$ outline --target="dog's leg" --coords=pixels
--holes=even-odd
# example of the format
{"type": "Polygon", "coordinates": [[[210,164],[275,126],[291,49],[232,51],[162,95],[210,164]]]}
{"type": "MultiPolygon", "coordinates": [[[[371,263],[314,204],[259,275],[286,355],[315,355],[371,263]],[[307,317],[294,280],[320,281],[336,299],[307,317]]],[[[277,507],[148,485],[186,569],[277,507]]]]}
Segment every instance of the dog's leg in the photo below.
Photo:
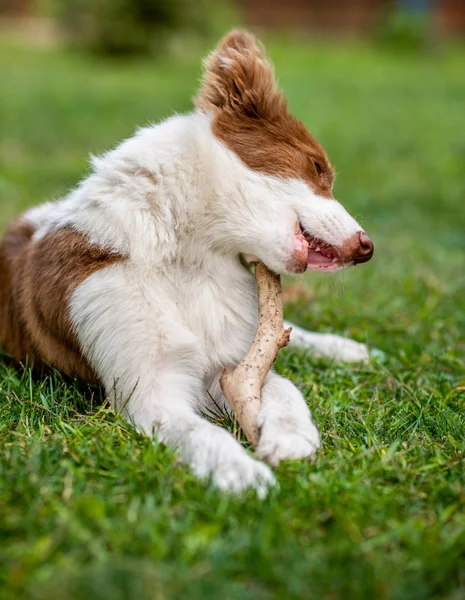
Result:
{"type": "Polygon", "coordinates": [[[192,332],[184,326],[176,313],[158,310],[149,290],[140,290],[128,277],[123,268],[111,267],[87,278],[77,289],[72,298],[71,317],[83,354],[102,382],[115,405],[137,429],[150,435],[155,433],[160,441],[176,449],[183,462],[189,465],[196,477],[211,478],[217,487],[237,493],[247,488],[254,488],[259,496],[264,496],[268,487],[276,481],[268,466],[252,458],[230,433],[199,416],[200,404],[205,393],[203,380],[206,360],[202,344],[192,332]]]}
{"type": "MultiPolygon", "coordinates": [[[[307,458],[312,456],[320,446],[320,436],[311,416],[309,409],[302,395],[292,382],[271,371],[266,378],[262,391],[262,404],[257,423],[260,429],[260,438],[256,453],[259,458],[266,460],[272,465],[276,465],[282,460],[307,458]]],[[[231,410],[226,399],[221,390],[219,376],[210,382],[208,390],[209,398],[214,401],[204,407],[213,413],[224,410],[230,413],[231,410]]]]}
{"type": "Polygon", "coordinates": [[[272,465],[276,465],[283,460],[308,458],[312,456],[320,446],[320,436],[311,416],[310,411],[302,395],[292,382],[270,371],[262,390],[262,406],[258,418],[258,425],[261,431],[256,453],[259,458],[266,460],[272,465]]]}
{"type": "Polygon", "coordinates": [[[285,322],[284,327],[292,327],[290,342],[290,347],[295,347],[310,350],[315,356],[345,362],[361,362],[369,360],[369,351],[366,345],[344,337],[332,334],[310,332],[290,323],[285,322]]]}
{"type": "Polygon", "coordinates": [[[146,433],[155,433],[160,441],[176,449],[182,461],[190,467],[194,475],[202,479],[210,478],[217,487],[223,490],[237,493],[249,488],[254,489],[259,497],[264,497],[269,486],[274,485],[275,481],[273,474],[266,465],[252,458],[230,433],[199,416],[192,406],[192,390],[198,388],[198,383],[174,367],[169,375],[154,372],[153,392],[141,396],[136,392],[130,400],[126,410],[135,426],[146,433]]]}

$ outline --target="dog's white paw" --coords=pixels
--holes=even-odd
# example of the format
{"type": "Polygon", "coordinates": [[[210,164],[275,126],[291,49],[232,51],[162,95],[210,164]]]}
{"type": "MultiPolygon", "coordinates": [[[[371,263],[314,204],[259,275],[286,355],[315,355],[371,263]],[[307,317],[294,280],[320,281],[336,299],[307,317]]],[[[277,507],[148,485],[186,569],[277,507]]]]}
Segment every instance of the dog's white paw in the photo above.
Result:
{"type": "Polygon", "coordinates": [[[261,500],[267,495],[269,488],[278,484],[271,470],[267,465],[252,458],[245,453],[240,458],[236,456],[233,460],[229,461],[219,466],[212,474],[213,483],[221,490],[237,494],[249,489],[253,489],[261,500]]]}
{"type": "Polygon", "coordinates": [[[327,334],[329,337],[325,349],[324,356],[338,361],[347,362],[366,362],[370,358],[368,346],[350,339],[335,335],[327,334]]]}
{"type": "Polygon", "coordinates": [[[293,419],[286,419],[284,416],[279,418],[266,420],[262,426],[260,439],[256,451],[257,457],[266,461],[273,466],[277,466],[280,461],[310,458],[314,455],[317,450],[321,446],[320,435],[314,423],[310,420],[306,423],[298,423],[293,419]]]}
{"type": "Polygon", "coordinates": [[[365,362],[369,360],[370,356],[368,347],[364,344],[355,341],[335,334],[310,332],[292,324],[285,322],[285,327],[292,326],[290,345],[299,348],[310,350],[314,356],[344,362],[365,362]]]}
{"type": "Polygon", "coordinates": [[[215,486],[224,491],[234,493],[240,493],[248,489],[254,489],[260,498],[264,498],[267,494],[269,488],[276,484],[276,479],[268,466],[251,457],[241,445],[227,431],[207,423],[204,427],[193,430],[188,440],[189,444],[185,449],[184,461],[189,463],[195,475],[202,479],[210,479],[215,486]]]}

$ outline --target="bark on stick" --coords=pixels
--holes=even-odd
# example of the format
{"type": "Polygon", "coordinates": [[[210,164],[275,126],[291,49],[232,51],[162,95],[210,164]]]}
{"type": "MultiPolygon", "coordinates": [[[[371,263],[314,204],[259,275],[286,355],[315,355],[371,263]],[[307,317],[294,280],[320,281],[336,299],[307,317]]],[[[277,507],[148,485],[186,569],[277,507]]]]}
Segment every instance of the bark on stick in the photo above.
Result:
{"type": "Polygon", "coordinates": [[[232,372],[224,371],[220,381],[222,389],[236,417],[250,444],[256,446],[259,439],[259,431],[257,425],[257,420],[261,403],[261,391],[265,378],[275,361],[279,350],[289,343],[291,328],[283,329],[283,306],[280,276],[272,272],[263,263],[256,263],[255,268],[255,273],[258,296],[258,304],[259,314],[257,328],[253,342],[248,352],[232,372]]]}

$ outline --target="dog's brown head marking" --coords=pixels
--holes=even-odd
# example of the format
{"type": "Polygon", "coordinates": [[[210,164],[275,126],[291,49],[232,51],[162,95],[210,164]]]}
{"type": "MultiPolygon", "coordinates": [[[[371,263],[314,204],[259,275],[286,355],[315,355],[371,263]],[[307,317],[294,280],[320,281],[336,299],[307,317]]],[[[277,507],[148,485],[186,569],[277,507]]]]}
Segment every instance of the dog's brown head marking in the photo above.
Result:
{"type": "Polygon", "coordinates": [[[331,165],[322,147],[301,122],[289,113],[286,102],[279,89],[271,65],[258,41],[247,32],[236,30],[228,34],[204,63],[205,68],[202,86],[195,100],[196,104],[201,110],[212,114],[212,132],[251,169],[270,175],[302,179],[317,193],[323,196],[332,197],[331,191],[334,175],[331,165]]]}

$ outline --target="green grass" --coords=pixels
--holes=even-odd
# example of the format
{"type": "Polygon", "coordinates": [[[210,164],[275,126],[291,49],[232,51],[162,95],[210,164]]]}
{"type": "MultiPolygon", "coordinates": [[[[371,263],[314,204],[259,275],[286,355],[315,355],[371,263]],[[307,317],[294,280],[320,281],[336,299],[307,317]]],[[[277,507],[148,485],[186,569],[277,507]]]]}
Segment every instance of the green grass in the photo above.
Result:
{"type": "MultiPolygon", "coordinates": [[[[262,503],[252,496],[232,499],[197,481],[177,462],[171,451],[138,435],[102,403],[101,392],[63,381],[58,374],[33,382],[28,371],[0,363],[0,592],[1,598],[55,599],[292,598],[420,600],[426,598],[457,600],[465,596],[465,369],[463,364],[465,316],[465,207],[464,48],[444,48],[424,55],[397,55],[358,45],[330,46],[277,40],[269,48],[292,109],[322,141],[339,172],[335,194],[362,222],[375,242],[376,254],[371,263],[346,273],[343,279],[308,277],[313,301],[296,300],[287,307],[287,316],[309,328],[349,335],[383,351],[384,356],[364,366],[345,366],[316,361],[300,352],[282,351],[277,368],[300,386],[321,429],[324,447],[315,463],[296,462],[281,466],[276,473],[281,487],[262,503]]],[[[27,206],[64,193],[84,175],[89,152],[100,153],[143,124],[189,108],[199,74],[198,55],[157,64],[150,61],[110,63],[58,51],[33,49],[6,41],[0,42],[0,228],[27,206]]]]}

